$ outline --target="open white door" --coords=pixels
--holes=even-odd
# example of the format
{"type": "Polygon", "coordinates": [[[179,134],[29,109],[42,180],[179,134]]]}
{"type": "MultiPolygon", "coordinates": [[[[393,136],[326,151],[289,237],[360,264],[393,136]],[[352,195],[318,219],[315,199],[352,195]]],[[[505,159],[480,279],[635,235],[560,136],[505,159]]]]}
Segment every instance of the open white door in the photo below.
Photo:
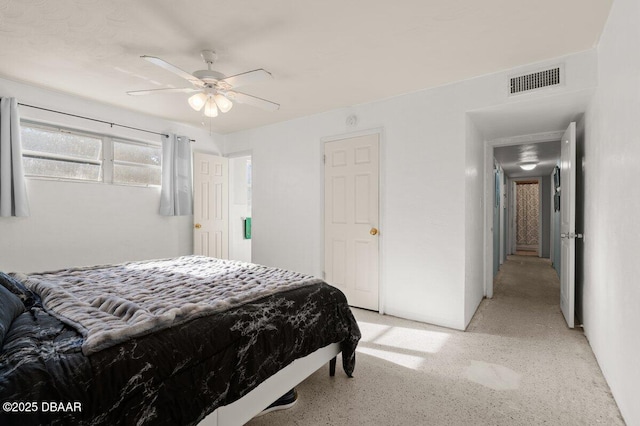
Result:
{"type": "Polygon", "coordinates": [[[223,157],[200,153],[194,153],[194,254],[214,257],[228,260],[228,159],[223,157]]]}
{"type": "Polygon", "coordinates": [[[561,260],[561,310],[569,327],[574,329],[575,301],[575,237],[582,237],[575,233],[575,215],[576,147],[576,123],[572,122],[564,134],[561,141],[560,204],[561,260]]]}
{"type": "Polygon", "coordinates": [[[379,238],[378,234],[379,218],[378,193],[379,155],[379,134],[369,135],[327,142],[325,148],[325,280],[345,292],[349,305],[378,311],[379,277],[378,265],[379,261],[379,238]]]}

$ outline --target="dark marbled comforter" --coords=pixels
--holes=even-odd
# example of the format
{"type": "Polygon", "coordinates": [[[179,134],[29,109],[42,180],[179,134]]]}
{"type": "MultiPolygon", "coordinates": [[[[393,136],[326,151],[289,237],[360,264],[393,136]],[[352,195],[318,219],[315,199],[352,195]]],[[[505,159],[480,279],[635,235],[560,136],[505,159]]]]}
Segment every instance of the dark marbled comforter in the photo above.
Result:
{"type": "Polygon", "coordinates": [[[30,413],[8,413],[0,408],[0,425],[72,424],[77,425],[157,424],[178,425],[195,424],[218,407],[235,401],[293,361],[331,343],[341,342],[343,368],[350,377],[355,367],[355,348],[361,335],[343,293],[324,282],[283,292],[210,316],[198,318],[186,323],[148,335],[136,338],[88,356],[82,354],[83,337],[74,330],[47,313],[37,304],[14,320],[0,353],[0,402],[32,402],[36,410],[30,413]],[[51,411],[52,407],[72,408],[75,401],[81,403],[81,411],[51,411]]]}

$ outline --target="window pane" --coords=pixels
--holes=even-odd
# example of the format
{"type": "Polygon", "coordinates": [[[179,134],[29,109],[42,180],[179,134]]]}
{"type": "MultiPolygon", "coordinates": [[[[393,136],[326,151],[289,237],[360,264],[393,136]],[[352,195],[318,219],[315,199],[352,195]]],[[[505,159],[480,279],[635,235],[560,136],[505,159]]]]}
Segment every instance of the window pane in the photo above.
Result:
{"type": "Polygon", "coordinates": [[[160,147],[145,146],[114,141],[114,160],[141,164],[161,166],[161,151],[160,147]]]}
{"type": "Polygon", "coordinates": [[[161,167],[143,167],[120,164],[114,164],[113,178],[113,182],[117,183],[137,185],[160,185],[161,181],[161,167]]]}
{"type": "Polygon", "coordinates": [[[101,139],[93,137],[68,133],[55,130],[46,130],[34,127],[22,126],[21,133],[23,149],[29,151],[33,151],[45,154],[51,154],[76,158],[97,161],[101,160],[102,143],[101,139]]]}
{"type": "Polygon", "coordinates": [[[35,158],[23,157],[23,163],[26,175],[86,180],[99,181],[101,178],[101,165],[85,164],[70,162],[54,160],[35,158]]]}

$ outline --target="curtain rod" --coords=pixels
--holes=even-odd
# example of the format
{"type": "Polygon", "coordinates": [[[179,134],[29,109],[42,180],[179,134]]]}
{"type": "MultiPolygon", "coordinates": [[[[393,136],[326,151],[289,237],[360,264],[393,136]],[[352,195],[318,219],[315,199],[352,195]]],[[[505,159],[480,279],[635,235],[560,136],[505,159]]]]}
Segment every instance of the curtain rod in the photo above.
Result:
{"type": "MultiPolygon", "coordinates": [[[[20,103],[17,104],[20,106],[22,106],[41,110],[60,114],[92,121],[110,125],[112,127],[116,126],[133,130],[149,133],[169,138],[168,134],[161,133],[144,129],[134,127],[115,123],[106,121],[84,116],[68,113],[36,106],[20,103]]],[[[195,139],[189,139],[190,142],[195,142],[195,139]]]]}

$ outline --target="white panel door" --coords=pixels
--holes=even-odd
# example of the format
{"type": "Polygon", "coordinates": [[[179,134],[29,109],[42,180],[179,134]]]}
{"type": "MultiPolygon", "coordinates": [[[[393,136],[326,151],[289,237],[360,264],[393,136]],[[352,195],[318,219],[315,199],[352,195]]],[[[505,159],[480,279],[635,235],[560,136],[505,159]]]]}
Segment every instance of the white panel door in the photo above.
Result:
{"type": "Polygon", "coordinates": [[[576,126],[573,121],[564,134],[561,141],[560,202],[561,261],[561,310],[569,327],[574,329],[575,301],[575,238],[578,236],[575,231],[575,210],[576,152],[576,126]]]}
{"type": "Polygon", "coordinates": [[[202,255],[224,259],[228,259],[228,159],[223,157],[200,153],[194,153],[194,254],[202,255]]]}
{"type": "Polygon", "coordinates": [[[378,311],[379,275],[378,271],[379,257],[379,208],[378,204],[379,192],[379,134],[362,136],[328,142],[325,146],[325,278],[328,283],[342,290],[345,294],[350,305],[372,310],[378,311]]]}

